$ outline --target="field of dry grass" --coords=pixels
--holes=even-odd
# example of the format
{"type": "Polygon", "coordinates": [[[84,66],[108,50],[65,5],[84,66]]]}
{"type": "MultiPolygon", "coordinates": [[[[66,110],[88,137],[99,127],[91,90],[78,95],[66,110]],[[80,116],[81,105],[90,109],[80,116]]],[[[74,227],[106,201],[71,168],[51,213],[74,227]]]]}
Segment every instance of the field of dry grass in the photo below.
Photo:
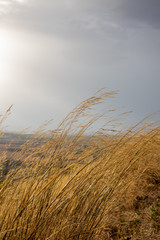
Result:
{"type": "MultiPolygon", "coordinates": [[[[115,113],[115,109],[109,109],[103,113],[95,113],[93,109],[107,98],[112,98],[116,92],[111,92],[107,93],[102,90],[96,93],[96,95],[83,102],[68,115],[59,125],[56,130],[46,132],[42,129],[21,145],[21,150],[11,152],[15,165],[8,170],[7,173],[1,172],[0,195],[0,239],[22,240],[38,240],[93,239],[97,240],[108,239],[156,239],[160,239],[160,127],[158,123],[152,122],[149,123],[146,118],[134,126],[125,129],[120,127],[119,121],[119,116],[125,116],[126,113],[119,114],[117,120],[109,114],[115,113]],[[88,130],[103,117],[103,125],[99,130],[94,133],[90,134],[88,130]]],[[[1,163],[5,162],[7,158],[7,148],[1,152],[0,159],[1,163]]],[[[5,116],[1,122],[5,120],[5,116]]]]}

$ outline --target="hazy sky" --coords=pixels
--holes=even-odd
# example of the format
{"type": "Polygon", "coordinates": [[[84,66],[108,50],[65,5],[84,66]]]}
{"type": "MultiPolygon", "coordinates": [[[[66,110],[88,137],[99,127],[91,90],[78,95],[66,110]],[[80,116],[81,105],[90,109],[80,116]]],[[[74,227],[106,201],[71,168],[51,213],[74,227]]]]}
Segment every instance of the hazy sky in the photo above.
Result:
{"type": "Polygon", "coordinates": [[[60,120],[80,102],[89,97],[100,88],[105,87],[110,90],[119,90],[120,92],[114,102],[117,106],[126,106],[126,110],[134,110],[133,118],[138,120],[150,113],[160,108],[160,0],[41,0],[0,0],[0,113],[2,113],[12,104],[14,104],[12,113],[7,122],[9,130],[21,130],[29,126],[36,128],[46,120],[53,118],[56,123],[60,120]]]}

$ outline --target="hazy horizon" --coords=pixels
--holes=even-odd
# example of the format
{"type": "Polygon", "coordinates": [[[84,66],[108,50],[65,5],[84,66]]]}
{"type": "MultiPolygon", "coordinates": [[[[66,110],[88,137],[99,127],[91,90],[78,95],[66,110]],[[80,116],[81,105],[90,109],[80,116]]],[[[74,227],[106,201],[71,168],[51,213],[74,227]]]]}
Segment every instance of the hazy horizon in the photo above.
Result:
{"type": "Polygon", "coordinates": [[[59,1],[49,0],[0,0],[0,114],[3,114],[13,103],[12,113],[8,118],[4,125],[8,125],[7,131],[18,132],[28,127],[32,126],[33,131],[47,120],[53,119],[53,128],[77,105],[82,101],[90,97],[99,89],[105,87],[107,91],[113,90],[119,90],[119,93],[114,100],[108,99],[108,105],[125,106],[126,111],[131,109],[135,112],[127,119],[130,121],[138,121],[148,114],[160,109],[160,69],[159,65],[160,59],[160,0],[89,0],[85,1],[75,0],[63,0],[59,1]]]}

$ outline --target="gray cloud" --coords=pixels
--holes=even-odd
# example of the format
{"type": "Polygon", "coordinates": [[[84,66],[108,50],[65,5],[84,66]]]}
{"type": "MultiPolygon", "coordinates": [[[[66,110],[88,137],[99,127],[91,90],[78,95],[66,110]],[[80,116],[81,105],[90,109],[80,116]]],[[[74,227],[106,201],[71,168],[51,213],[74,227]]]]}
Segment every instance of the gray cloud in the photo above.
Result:
{"type": "Polygon", "coordinates": [[[127,28],[139,26],[146,25],[159,28],[160,24],[160,1],[158,0],[112,0],[98,0],[100,1],[92,0],[85,1],[75,0],[65,0],[59,1],[47,0],[47,2],[42,0],[32,0],[24,2],[25,6],[24,8],[24,4],[16,4],[12,10],[6,20],[16,25],[20,25],[27,28],[46,32],[47,33],[59,34],[68,37],[72,37],[75,35],[79,38],[82,34],[87,36],[93,33],[93,36],[105,33],[109,30],[114,32],[122,31],[122,29],[127,28]]]}
{"type": "MultiPolygon", "coordinates": [[[[42,0],[37,1],[35,0],[31,0],[26,3],[25,7],[19,4],[16,4],[10,13],[6,18],[3,15],[3,20],[9,22],[9,24],[16,26],[28,28],[30,31],[31,29],[49,34],[57,34],[67,38],[77,38],[88,37],[102,36],[106,31],[106,29],[117,30],[119,26],[118,22],[116,22],[109,17],[110,13],[110,9],[112,9],[118,5],[116,1],[105,0],[100,0],[98,5],[96,0],[84,2],[77,0],[74,1],[64,0],[57,2],[58,1],[47,0],[47,2],[42,0]]],[[[120,4],[121,0],[119,0],[120,4]]]]}
{"type": "Polygon", "coordinates": [[[85,1],[75,0],[64,0],[60,1],[46,0],[28,0],[24,4],[14,3],[10,9],[10,13],[5,12],[1,18],[1,25],[5,26],[15,32],[15,38],[18,44],[12,47],[17,50],[12,55],[12,66],[13,72],[11,75],[14,80],[10,80],[12,83],[5,98],[0,97],[0,103],[5,103],[5,106],[10,103],[14,103],[15,107],[13,112],[13,116],[10,122],[16,129],[23,128],[29,125],[36,126],[40,125],[46,119],[54,118],[59,121],[61,118],[81,101],[90,96],[100,88],[105,86],[111,90],[120,90],[120,93],[115,102],[118,105],[124,105],[130,110],[135,110],[138,119],[151,112],[159,108],[159,95],[158,90],[160,86],[159,76],[160,77],[159,65],[160,59],[160,51],[159,44],[160,40],[159,21],[158,13],[159,9],[159,3],[155,0],[89,0],[85,1]]]}
{"type": "Polygon", "coordinates": [[[135,1],[129,0],[124,0],[120,7],[119,5],[118,13],[120,16],[121,17],[134,22],[138,24],[147,24],[151,26],[159,28],[160,26],[160,1],[158,0],[133,0],[135,1]]]}

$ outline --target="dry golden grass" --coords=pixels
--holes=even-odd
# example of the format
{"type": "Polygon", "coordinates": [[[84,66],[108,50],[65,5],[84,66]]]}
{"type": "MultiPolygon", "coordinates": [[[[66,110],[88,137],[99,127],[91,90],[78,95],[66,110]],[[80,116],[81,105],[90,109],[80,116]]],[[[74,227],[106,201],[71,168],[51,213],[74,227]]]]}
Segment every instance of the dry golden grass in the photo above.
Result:
{"type": "MultiPolygon", "coordinates": [[[[25,240],[36,240],[81,239],[160,239],[160,146],[160,128],[158,123],[145,123],[146,119],[134,126],[124,130],[120,130],[120,123],[115,123],[114,118],[110,118],[109,114],[115,111],[115,109],[109,109],[102,114],[97,114],[93,113],[96,105],[104,101],[104,99],[113,97],[116,92],[111,92],[107,93],[102,90],[96,93],[96,95],[83,102],[68,115],[60,124],[56,130],[45,133],[42,129],[35,134],[32,138],[25,142],[21,151],[13,152],[13,158],[17,161],[22,161],[21,165],[11,169],[2,179],[0,186],[0,239],[25,240]],[[83,134],[102,117],[105,121],[104,126],[92,136],[83,134]],[[113,134],[109,134],[109,127],[113,134]]],[[[2,162],[6,156],[3,152],[0,158],[2,162]]],[[[117,120],[119,122],[119,117],[125,115],[120,113],[117,120]]]]}

